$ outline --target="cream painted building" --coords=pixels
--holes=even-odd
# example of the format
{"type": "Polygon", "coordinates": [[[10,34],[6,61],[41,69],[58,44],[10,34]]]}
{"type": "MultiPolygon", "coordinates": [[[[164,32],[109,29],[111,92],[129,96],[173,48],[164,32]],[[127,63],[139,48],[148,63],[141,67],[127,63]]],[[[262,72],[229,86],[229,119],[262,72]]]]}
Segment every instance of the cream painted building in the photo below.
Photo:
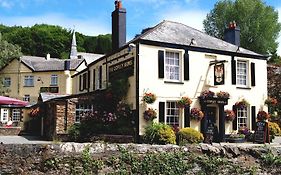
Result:
{"type": "MultiPolygon", "coordinates": [[[[101,89],[106,89],[112,80],[120,75],[124,75],[128,77],[130,85],[126,100],[137,116],[134,116],[138,135],[143,135],[145,126],[149,123],[144,118],[144,111],[149,108],[157,109],[157,117],[153,122],[161,122],[181,128],[186,127],[191,127],[205,134],[208,125],[211,122],[217,125],[219,133],[219,140],[224,141],[225,135],[237,130],[241,127],[247,127],[253,131],[256,123],[256,117],[259,110],[267,110],[263,103],[267,97],[267,57],[240,47],[240,31],[238,27],[234,26],[226,29],[225,41],[210,36],[202,32],[180,23],[169,21],[164,21],[149,29],[131,41],[127,43],[120,41],[123,36],[119,33],[113,35],[113,45],[119,42],[119,45],[115,46],[116,50],[109,54],[104,56],[90,64],[87,68],[73,76],[74,88],[74,93],[78,94],[97,91],[101,89]],[[200,98],[201,93],[206,90],[212,91],[216,93],[222,91],[230,93],[229,99],[220,99],[215,96],[208,99],[204,99],[200,98]],[[200,121],[192,120],[190,116],[190,109],[195,107],[201,109],[204,114],[204,118],[200,121]],[[186,96],[193,100],[191,106],[184,109],[180,109],[177,104],[178,100],[186,96]],[[157,96],[157,100],[152,104],[145,104],[142,100],[145,92],[149,92],[153,93],[157,96]],[[225,109],[235,109],[236,119],[231,122],[226,122],[225,117],[225,109]],[[249,103],[244,109],[239,109],[235,108],[235,103],[245,100],[249,103]],[[213,68],[221,65],[221,75],[217,74],[213,68]],[[117,37],[118,42],[114,42],[117,37]]],[[[120,13],[118,27],[125,25],[122,14],[126,13],[125,9],[116,7],[113,13],[120,13]]],[[[113,25],[116,24],[113,14],[113,25]]],[[[119,32],[125,31],[119,28],[119,32]]]]}

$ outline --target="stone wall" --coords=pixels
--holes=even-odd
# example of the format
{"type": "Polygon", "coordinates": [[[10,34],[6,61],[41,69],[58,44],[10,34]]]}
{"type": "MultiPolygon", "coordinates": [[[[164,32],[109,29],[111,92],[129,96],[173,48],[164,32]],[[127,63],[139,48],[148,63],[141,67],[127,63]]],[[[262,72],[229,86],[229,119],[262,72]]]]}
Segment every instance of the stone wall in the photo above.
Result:
{"type": "MultiPolygon", "coordinates": [[[[258,167],[255,170],[256,174],[280,174],[280,168],[278,166],[268,169],[261,165],[261,157],[269,152],[279,156],[281,149],[279,145],[266,146],[262,145],[253,145],[247,146],[246,144],[242,145],[231,144],[219,145],[221,144],[213,145],[202,144],[196,145],[189,145],[182,147],[175,145],[157,145],[135,144],[117,144],[95,143],[72,143],[68,143],[44,145],[0,145],[0,152],[1,156],[0,165],[0,174],[61,174],[83,174],[86,167],[82,164],[86,161],[84,156],[81,160],[81,155],[83,155],[83,151],[88,148],[90,153],[94,159],[105,159],[112,160],[111,158],[120,154],[120,148],[124,149],[137,155],[143,155],[151,153],[166,153],[181,152],[192,153],[197,156],[200,155],[216,156],[227,159],[231,163],[244,167],[258,167]]],[[[113,173],[113,169],[105,164],[96,172],[88,173],[90,174],[102,174],[113,173]]],[[[190,172],[195,172],[199,170],[197,165],[190,169],[190,172]]],[[[225,174],[223,170],[221,170],[221,174],[225,174]]]]}
{"type": "Polygon", "coordinates": [[[19,135],[20,131],[21,131],[21,127],[0,127],[0,136],[16,135],[19,135]]]}
{"type": "Polygon", "coordinates": [[[56,104],[56,107],[57,111],[55,115],[56,115],[56,134],[67,134],[67,131],[74,123],[76,104],[73,102],[69,100],[68,100],[65,102],[60,102],[56,104]],[[65,129],[65,117],[66,113],[65,108],[67,106],[67,127],[65,129]],[[67,101],[67,105],[66,104],[66,103],[67,101]]]}

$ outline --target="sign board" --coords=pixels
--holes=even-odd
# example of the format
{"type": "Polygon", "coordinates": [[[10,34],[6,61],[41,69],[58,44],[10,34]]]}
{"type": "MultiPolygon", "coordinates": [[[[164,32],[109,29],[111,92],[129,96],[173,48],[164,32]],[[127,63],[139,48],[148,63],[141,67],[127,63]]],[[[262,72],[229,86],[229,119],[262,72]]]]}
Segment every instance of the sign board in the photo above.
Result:
{"type": "Polygon", "coordinates": [[[256,128],[254,136],[254,142],[259,143],[266,143],[266,142],[270,143],[269,138],[269,134],[268,123],[264,121],[258,121],[256,124],[256,128]]]}
{"type": "Polygon", "coordinates": [[[212,144],[213,140],[214,132],[215,129],[213,124],[211,124],[207,127],[204,138],[204,143],[207,143],[212,144]]]}
{"type": "Polygon", "coordinates": [[[214,85],[223,85],[224,83],[225,75],[224,64],[222,63],[218,64],[215,64],[214,67],[214,85]]]}

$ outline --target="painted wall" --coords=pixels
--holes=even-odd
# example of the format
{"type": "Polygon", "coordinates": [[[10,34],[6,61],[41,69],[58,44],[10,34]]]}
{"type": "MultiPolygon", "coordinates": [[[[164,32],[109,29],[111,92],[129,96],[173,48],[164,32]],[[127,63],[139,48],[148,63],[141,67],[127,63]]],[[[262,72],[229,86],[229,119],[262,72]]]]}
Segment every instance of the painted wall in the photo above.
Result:
{"type": "MultiPolygon", "coordinates": [[[[189,96],[193,101],[190,108],[196,107],[200,107],[198,97],[202,91],[208,89],[214,92],[225,91],[230,93],[230,97],[229,102],[225,109],[232,109],[232,105],[236,102],[244,98],[253,106],[256,106],[256,114],[260,109],[267,110],[267,108],[263,105],[264,101],[267,97],[267,78],[266,61],[263,60],[235,57],[235,60],[246,60],[250,66],[251,61],[255,63],[256,75],[256,86],[253,87],[249,85],[247,88],[241,89],[236,85],[231,85],[231,56],[204,53],[189,51],[189,66],[190,80],[187,81],[183,80],[183,67],[181,70],[181,75],[182,79],[181,84],[168,82],[163,79],[158,78],[158,50],[179,52],[182,66],[183,66],[183,58],[185,51],[176,49],[162,48],[154,46],[144,45],[140,45],[139,60],[139,95],[140,110],[139,112],[140,134],[143,134],[143,128],[147,123],[143,118],[143,113],[146,107],[141,100],[143,96],[144,92],[151,92],[157,94],[157,100],[154,104],[147,106],[155,109],[159,112],[158,106],[159,102],[174,101],[178,100],[183,96],[189,96]],[[214,73],[213,66],[209,66],[210,61],[214,61],[215,59],[220,60],[226,60],[225,67],[225,85],[213,86],[213,74],[214,73]]],[[[191,122],[191,127],[200,130],[200,123],[191,122]]],[[[232,125],[226,125],[226,133],[232,132],[232,125]]],[[[249,117],[248,124],[251,129],[251,117],[250,110],[248,115],[249,117]]],[[[183,122],[183,111],[181,111],[180,117],[183,122]]],[[[182,123],[179,127],[183,127],[182,123]]],[[[249,73],[249,80],[251,78],[249,73]]],[[[158,119],[154,120],[158,122],[158,119]]]]}

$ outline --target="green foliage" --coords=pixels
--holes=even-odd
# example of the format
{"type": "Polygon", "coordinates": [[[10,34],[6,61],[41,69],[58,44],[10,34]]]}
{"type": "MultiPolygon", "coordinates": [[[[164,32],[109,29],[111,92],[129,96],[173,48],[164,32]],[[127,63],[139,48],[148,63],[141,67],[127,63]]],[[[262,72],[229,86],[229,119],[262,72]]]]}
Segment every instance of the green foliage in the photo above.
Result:
{"type": "Polygon", "coordinates": [[[279,155],[275,155],[270,151],[268,152],[264,155],[261,157],[262,161],[262,165],[263,164],[267,166],[280,166],[281,164],[281,157],[279,155]]]}
{"type": "Polygon", "coordinates": [[[268,122],[269,132],[270,130],[270,135],[275,136],[279,136],[281,134],[281,130],[278,124],[274,122],[268,122]]]}
{"type": "Polygon", "coordinates": [[[19,46],[15,45],[12,44],[3,39],[1,33],[0,34],[0,68],[4,66],[4,65],[10,61],[15,58],[19,59],[19,58],[21,55],[21,50],[19,46]]]}
{"type": "Polygon", "coordinates": [[[82,166],[84,171],[83,174],[86,174],[84,175],[95,173],[93,174],[98,174],[98,170],[102,168],[103,164],[102,161],[93,159],[90,152],[90,147],[88,146],[86,146],[82,153],[82,166]]]}
{"type": "Polygon", "coordinates": [[[174,132],[171,126],[161,123],[150,123],[145,129],[144,141],[147,143],[152,144],[175,144],[176,142],[176,137],[174,132]]]}
{"type": "Polygon", "coordinates": [[[201,133],[196,130],[192,128],[182,128],[178,133],[179,143],[180,145],[184,145],[188,143],[198,143],[202,142],[204,138],[203,137],[202,133],[201,133]]]}
{"type": "Polygon", "coordinates": [[[276,51],[278,46],[277,38],[281,29],[281,25],[278,21],[278,12],[272,6],[268,6],[261,0],[221,0],[216,3],[213,9],[208,13],[206,18],[203,23],[205,32],[210,35],[220,38],[223,38],[224,33],[224,29],[228,26],[229,22],[236,21],[241,30],[241,46],[250,50],[254,51],[258,53],[265,54],[272,53],[276,51]]]}
{"type": "Polygon", "coordinates": [[[81,124],[75,124],[73,125],[69,128],[68,132],[70,139],[71,140],[75,141],[79,140],[80,136],[81,136],[80,133],[81,124]]]}
{"type": "MultiPolygon", "coordinates": [[[[21,47],[23,54],[27,55],[40,56],[46,56],[47,52],[53,57],[65,59],[69,57],[70,47],[71,49],[72,32],[66,29],[59,26],[50,25],[44,24],[37,24],[31,27],[27,27],[15,26],[11,27],[0,25],[0,32],[2,32],[4,39],[13,44],[15,44],[21,47]]],[[[109,53],[111,50],[111,34],[95,36],[87,36],[80,33],[76,32],[77,43],[77,47],[78,51],[82,52],[97,53],[109,53]]]]}

